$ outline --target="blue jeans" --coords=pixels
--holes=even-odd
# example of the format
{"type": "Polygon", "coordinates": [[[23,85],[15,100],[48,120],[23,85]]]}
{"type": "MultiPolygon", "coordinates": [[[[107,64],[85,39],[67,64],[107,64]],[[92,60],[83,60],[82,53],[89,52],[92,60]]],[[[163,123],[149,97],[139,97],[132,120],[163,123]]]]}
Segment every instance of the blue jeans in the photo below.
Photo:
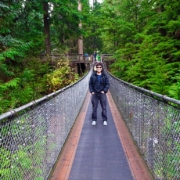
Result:
{"type": "Polygon", "coordinates": [[[92,112],[92,119],[93,121],[97,121],[97,112],[98,102],[100,101],[101,106],[102,110],[101,117],[102,115],[102,120],[105,121],[107,121],[107,112],[106,108],[107,104],[107,99],[106,94],[98,93],[96,94],[92,94],[91,100],[92,104],[93,111],[92,112]]]}

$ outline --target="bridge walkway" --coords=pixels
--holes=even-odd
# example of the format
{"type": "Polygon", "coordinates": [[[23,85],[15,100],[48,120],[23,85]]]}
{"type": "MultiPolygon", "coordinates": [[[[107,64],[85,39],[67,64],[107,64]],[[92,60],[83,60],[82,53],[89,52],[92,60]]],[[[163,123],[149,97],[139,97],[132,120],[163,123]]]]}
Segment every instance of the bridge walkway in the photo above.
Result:
{"type": "Polygon", "coordinates": [[[101,108],[99,103],[98,110],[98,119],[96,127],[91,125],[91,116],[92,108],[90,100],[90,94],[88,93],[80,113],[71,131],[70,135],[62,152],[55,166],[50,178],[52,180],[148,180],[152,179],[152,178],[145,164],[139,154],[124,123],[115,105],[110,93],[108,91],[107,95],[108,99],[108,105],[107,109],[108,113],[108,126],[103,126],[101,118],[101,108]]]}

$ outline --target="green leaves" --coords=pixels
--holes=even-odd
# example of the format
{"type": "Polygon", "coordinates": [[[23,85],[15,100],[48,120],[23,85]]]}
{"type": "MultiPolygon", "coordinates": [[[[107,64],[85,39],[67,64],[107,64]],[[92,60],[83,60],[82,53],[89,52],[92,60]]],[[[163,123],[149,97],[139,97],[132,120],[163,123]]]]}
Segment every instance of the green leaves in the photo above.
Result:
{"type": "Polygon", "coordinates": [[[18,83],[20,83],[20,79],[19,78],[15,78],[11,80],[6,83],[3,84],[0,88],[4,91],[5,91],[9,88],[14,88],[18,86],[18,83]]]}
{"type": "Polygon", "coordinates": [[[69,61],[68,61],[65,59],[59,59],[58,64],[58,68],[56,69],[52,72],[46,75],[47,79],[47,81],[48,91],[51,92],[55,91],[76,81],[77,80],[77,76],[73,73],[72,72],[69,66],[69,61]]]}
{"type": "Polygon", "coordinates": [[[123,0],[119,4],[117,0],[109,1],[108,0],[103,3],[101,10],[103,17],[105,20],[101,25],[100,30],[102,31],[101,36],[104,46],[103,48],[105,52],[113,53],[116,59],[115,63],[111,65],[111,71],[120,78],[145,88],[174,98],[179,99],[179,75],[178,77],[180,62],[179,64],[180,55],[179,51],[180,45],[180,18],[179,14],[180,6],[177,0],[173,1],[166,0],[164,1],[139,1],[123,0]]]}
{"type": "Polygon", "coordinates": [[[167,25],[165,26],[171,31],[169,32],[174,32],[180,29],[180,17],[179,15],[177,20],[173,20],[173,19],[169,21],[167,25]]]}

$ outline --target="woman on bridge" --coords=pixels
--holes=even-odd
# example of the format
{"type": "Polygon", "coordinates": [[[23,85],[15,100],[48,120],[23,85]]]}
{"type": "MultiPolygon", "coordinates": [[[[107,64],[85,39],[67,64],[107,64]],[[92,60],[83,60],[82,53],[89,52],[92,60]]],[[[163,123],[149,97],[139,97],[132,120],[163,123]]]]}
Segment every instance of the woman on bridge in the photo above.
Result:
{"type": "Polygon", "coordinates": [[[97,119],[97,112],[98,102],[99,100],[101,105],[102,111],[101,116],[102,114],[103,125],[107,125],[107,112],[106,108],[107,104],[107,99],[106,94],[108,90],[110,85],[109,80],[107,76],[103,70],[103,66],[102,63],[98,63],[94,66],[96,66],[96,72],[92,74],[92,75],[89,82],[89,88],[90,92],[92,95],[91,100],[93,109],[92,114],[92,125],[96,125],[97,119]]]}

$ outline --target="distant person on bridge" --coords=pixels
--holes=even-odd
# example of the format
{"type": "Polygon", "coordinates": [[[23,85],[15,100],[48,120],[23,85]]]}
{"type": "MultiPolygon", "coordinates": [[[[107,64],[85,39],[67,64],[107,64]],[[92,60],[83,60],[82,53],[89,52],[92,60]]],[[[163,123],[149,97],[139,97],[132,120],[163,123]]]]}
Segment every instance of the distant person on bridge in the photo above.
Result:
{"type": "Polygon", "coordinates": [[[94,61],[96,61],[96,58],[97,54],[95,50],[93,55],[94,57],[94,61]]]}
{"type": "Polygon", "coordinates": [[[99,51],[97,51],[96,60],[96,61],[101,62],[101,56],[99,51]]]}
{"type": "Polygon", "coordinates": [[[88,56],[90,56],[86,53],[84,54],[85,60],[88,60],[88,56]]]}
{"type": "Polygon", "coordinates": [[[110,85],[109,80],[103,69],[103,65],[102,63],[98,63],[94,66],[96,66],[96,72],[93,73],[90,78],[89,84],[89,88],[91,95],[92,93],[91,99],[93,111],[92,112],[92,125],[96,125],[97,119],[97,109],[99,101],[100,101],[101,106],[102,110],[101,116],[102,114],[103,125],[107,125],[107,112],[106,108],[107,104],[107,99],[106,94],[108,91],[110,85]]]}

